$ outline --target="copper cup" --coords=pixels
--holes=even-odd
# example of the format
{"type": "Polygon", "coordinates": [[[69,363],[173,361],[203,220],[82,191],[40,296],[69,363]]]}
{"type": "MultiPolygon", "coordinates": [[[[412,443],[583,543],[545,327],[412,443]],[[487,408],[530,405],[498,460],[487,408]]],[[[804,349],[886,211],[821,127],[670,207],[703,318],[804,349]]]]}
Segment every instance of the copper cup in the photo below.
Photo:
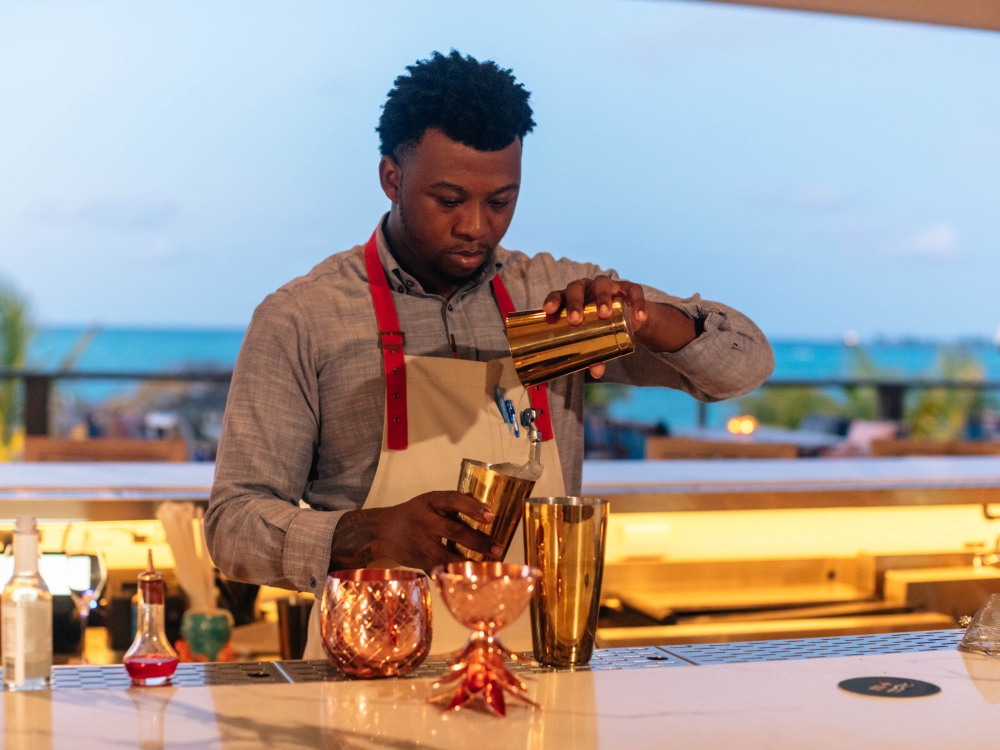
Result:
{"type": "Polygon", "coordinates": [[[526,503],[524,532],[527,565],[541,571],[531,607],[534,658],[543,664],[553,666],[580,666],[588,663],[592,654],[597,628],[609,505],[607,500],[575,497],[530,498],[526,503]]]}
{"type": "Polygon", "coordinates": [[[619,299],[613,299],[611,318],[603,319],[599,318],[596,304],[586,305],[583,310],[583,323],[573,326],[569,325],[565,308],[556,316],[547,316],[541,309],[510,313],[506,320],[506,330],[511,353],[519,380],[526,388],[633,352],[635,347],[629,307],[619,299]]]}
{"type": "Polygon", "coordinates": [[[321,633],[323,646],[329,660],[350,676],[364,678],[403,676],[417,668],[428,654],[432,639],[432,620],[430,590],[425,575],[410,570],[373,568],[338,571],[327,578],[321,604],[321,633]]]}
{"type": "MultiPolygon", "coordinates": [[[[467,525],[488,535],[502,549],[501,560],[505,557],[523,512],[523,502],[531,493],[536,481],[516,477],[496,471],[495,465],[464,458],[457,489],[484,504],[496,516],[493,522],[487,524],[481,523],[463,514],[458,514],[460,519],[467,525]]],[[[488,557],[457,543],[449,542],[449,546],[467,558],[478,562],[485,561],[488,557]]]]}
{"type": "Polygon", "coordinates": [[[466,562],[438,566],[430,573],[446,606],[455,619],[473,631],[468,642],[457,655],[445,674],[434,687],[457,684],[455,689],[448,688],[432,700],[447,699],[446,711],[479,702],[500,717],[506,714],[507,696],[525,704],[536,705],[528,697],[526,684],[508,670],[505,660],[517,661],[518,657],[502,644],[497,632],[518,618],[530,601],[539,572],[527,566],[499,563],[466,562]]]}
{"type": "Polygon", "coordinates": [[[492,634],[517,619],[528,604],[537,581],[538,571],[526,566],[516,564],[467,562],[449,564],[435,568],[431,574],[440,591],[443,601],[455,619],[472,630],[492,634]]]}

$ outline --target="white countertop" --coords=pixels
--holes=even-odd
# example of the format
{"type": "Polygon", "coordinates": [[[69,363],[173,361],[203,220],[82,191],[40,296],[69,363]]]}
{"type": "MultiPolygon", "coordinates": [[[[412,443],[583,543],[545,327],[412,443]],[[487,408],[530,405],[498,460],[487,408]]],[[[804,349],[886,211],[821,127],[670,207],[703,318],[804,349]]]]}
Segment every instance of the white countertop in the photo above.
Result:
{"type": "Polygon", "coordinates": [[[36,463],[0,463],[0,500],[75,500],[102,501],[175,499],[180,500],[207,500],[213,480],[215,464],[211,462],[164,463],[160,462],[40,462],[36,463]]]}
{"type": "MultiPolygon", "coordinates": [[[[1000,456],[827,459],[747,459],[664,461],[585,461],[583,468],[583,493],[587,495],[664,494],[778,492],[840,492],[857,490],[958,489],[1000,488],[1000,456]]],[[[95,501],[185,499],[208,500],[214,474],[214,462],[166,463],[75,463],[0,463],[0,500],[84,500],[95,501]]]]}
{"type": "Polygon", "coordinates": [[[633,670],[543,674],[530,684],[531,695],[543,708],[510,707],[505,720],[469,710],[445,713],[427,703],[431,680],[393,680],[116,691],[65,691],[3,694],[3,747],[35,750],[109,748],[221,748],[239,750],[257,748],[474,748],[481,750],[520,748],[746,748],[837,750],[865,748],[994,748],[1000,729],[1000,660],[943,650],[938,652],[694,667],[671,667],[633,670]],[[842,679],[865,676],[890,676],[921,679],[940,686],[940,694],[918,699],[867,698],[845,693],[836,687],[842,679]]]}

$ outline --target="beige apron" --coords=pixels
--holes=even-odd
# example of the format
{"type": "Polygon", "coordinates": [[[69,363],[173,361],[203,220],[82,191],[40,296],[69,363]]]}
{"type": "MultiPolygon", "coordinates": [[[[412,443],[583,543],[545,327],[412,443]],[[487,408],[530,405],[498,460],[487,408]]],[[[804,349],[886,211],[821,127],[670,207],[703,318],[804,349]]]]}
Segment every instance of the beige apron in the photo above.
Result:
{"type": "MultiPolygon", "coordinates": [[[[486,362],[406,355],[407,414],[409,442],[406,450],[388,451],[385,424],[379,463],[364,508],[392,507],[428,491],[452,490],[457,487],[462,459],[468,458],[491,463],[508,462],[526,463],[530,446],[525,427],[519,427],[520,437],[512,436],[495,402],[495,388],[498,384],[515,406],[517,418],[530,406],[528,394],[518,381],[511,358],[486,362]]],[[[431,581],[433,616],[432,655],[459,649],[471,632],[452,618],[431,581]]],[[[541,460],[545,470],[533,490],[533,496],[563,496],[565,491],[558,449],[554,438],[542,443],[541,460]]],[[[501,637],[508,647],[518,651],[531,650],[530,618],[527,611],[516,621],[502,631],[501,637]]],[[[325,659],[320,637],[320,602],[318,598],[310,617],[305,659],[325,659]]],[[[523,532],[519,523],[505,561],[524,563],[523,532]]]]}

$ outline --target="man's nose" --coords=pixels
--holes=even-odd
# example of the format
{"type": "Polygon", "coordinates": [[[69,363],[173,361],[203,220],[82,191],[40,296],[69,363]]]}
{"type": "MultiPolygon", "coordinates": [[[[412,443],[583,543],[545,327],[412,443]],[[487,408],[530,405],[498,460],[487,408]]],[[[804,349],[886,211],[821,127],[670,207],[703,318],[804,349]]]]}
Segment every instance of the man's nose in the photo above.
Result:
{"type": "Polygon", "coordinates": [[[463,206],[457,217],[457,221],[453,229],[454,235],[466,241],[479,241],[487,234],[488,228],[484,212],[481,206],[476,203],[470,202],[463,206]]]}

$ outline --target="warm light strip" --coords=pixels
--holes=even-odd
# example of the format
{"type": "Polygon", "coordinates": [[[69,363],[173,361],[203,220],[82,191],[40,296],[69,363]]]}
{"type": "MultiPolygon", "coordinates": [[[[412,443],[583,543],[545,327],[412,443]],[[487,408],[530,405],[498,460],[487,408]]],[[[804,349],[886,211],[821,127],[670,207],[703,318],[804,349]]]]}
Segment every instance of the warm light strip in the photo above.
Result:
{"type": "Polygon", "coordinates": [[[616,514],[612,511],[609,521],[606,561],[613,563],[633,559],[675,561],[719,561],[837,557],[853,557],[858,555],[923,554],[971,551],[970,544],[992,549],[1000,533],[1000,523],[985,520],[980,507],[971,506],[882,508],[853,508],[616,514]]]}

